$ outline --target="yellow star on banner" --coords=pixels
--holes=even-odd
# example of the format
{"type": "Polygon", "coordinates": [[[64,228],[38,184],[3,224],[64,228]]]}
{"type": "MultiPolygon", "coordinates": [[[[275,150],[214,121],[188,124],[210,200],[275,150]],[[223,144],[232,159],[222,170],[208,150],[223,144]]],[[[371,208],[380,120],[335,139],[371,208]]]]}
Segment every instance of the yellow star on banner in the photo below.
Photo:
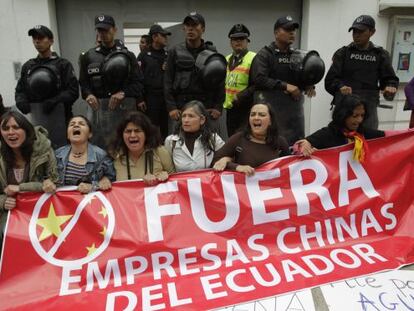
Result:
{"type": "Polygon", "coordinates": [[[97,213],[100,214],[101,214],[105,219],[107,215],[107,211],[105,207],[103,206],[101,206],[101,211],[97,213]]]}
{"type": "Polygon", "coordinates": [[[105,236],[107,231],[106,226],[104,226],[102,231],[99,233],[103,236],[105,236]]]}
{"type": "Polygon", "coordinates": [[[61,225],[63,224],[70,219],[73,215],[66,215],[56,216],[56,215],[53,204],[51,202],[49,209],[48,216],[45,218],[39,218],[37,221],[37,225],[41,226],[43,229],[40,235],[39,240],[40,241],[42,241],[53,235],[53,236],[58,237],[61,233],[61,225]]]}
{"type": "Polygon", "coordinates": [[[86,248],[88,252],[87,256],[92,255],[97,249],[95,245],[95,243],[93,243],[90,247],[86,247],[86,248]]]}

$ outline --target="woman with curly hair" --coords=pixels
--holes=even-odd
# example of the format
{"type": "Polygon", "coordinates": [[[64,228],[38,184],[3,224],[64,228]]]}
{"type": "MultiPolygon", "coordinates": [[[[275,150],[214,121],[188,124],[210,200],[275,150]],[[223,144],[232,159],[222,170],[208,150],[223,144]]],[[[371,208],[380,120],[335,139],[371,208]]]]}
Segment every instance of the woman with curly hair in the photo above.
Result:
{"type": "Polygon", "coordinates": [[[158,129],[152,124],[147,116],[140,112],[132,112],[118,125],[116,136],[110,148],[110,152],[114,159],[114,164],[116,172],[116,180],[144,179],[147,184],[153,184],[159,181],[164,181],[168,179],[169,174],[175,172],[171,157],[165,147],[161,145],[161,139],[158,129]]]}
{"type": "Polygon", "coordinates": [[[173,135],[168,136],[165,141],[165,146],[171,155],[177,172],[184,171],[188,171],[209,168],[213,159],[215,152],[223,146],[224,142],[218,134],[212,132],[209,121],[208,113],[203,104],[199,101],[194,100],[189,102],[183,107],[180,120],[173,135]]]}

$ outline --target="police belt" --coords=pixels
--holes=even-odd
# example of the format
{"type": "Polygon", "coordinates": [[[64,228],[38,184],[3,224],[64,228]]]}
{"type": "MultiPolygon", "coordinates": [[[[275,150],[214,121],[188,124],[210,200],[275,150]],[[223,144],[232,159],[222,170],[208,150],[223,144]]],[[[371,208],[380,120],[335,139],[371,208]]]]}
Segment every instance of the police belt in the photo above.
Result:
{"type": "Polygon", "coordinates": [[[178,95],[177,96],[177,102],[178,102],[180,107],[184,105],[190,101],[195,100],[201,101],[206,107],[207,109],[207,106],[208,102],[206,105],[207,100],[207,96],[203,94],[180,94],[178,95]]]}

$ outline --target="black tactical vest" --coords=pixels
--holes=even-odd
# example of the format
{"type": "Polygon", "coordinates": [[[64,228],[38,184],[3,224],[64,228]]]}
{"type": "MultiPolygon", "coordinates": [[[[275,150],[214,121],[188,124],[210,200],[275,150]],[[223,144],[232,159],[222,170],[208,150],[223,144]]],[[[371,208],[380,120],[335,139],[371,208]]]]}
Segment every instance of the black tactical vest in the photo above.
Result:
{"type": "Polygon", "coordinates": [[[343,77],[344,83],[354,89],[367,90],[378,90],[379,88],[378,84],[379,76],[379,72],[381,64],[381,47],[376,47],[366,50],[359,50],[352,46],[344,47],[343,77]]]}
{"type": "Polygon", "coordinates": [[[264,47],[273,55],[273,62],[272,67],[270,73],[270,78],[275,79],[281,80],[294,85],[298,85],[299,81],[298,81],[295,73],[290,67],[290,58],[293,50],[288,50],[287,52],[283,52],[276,50],[271,46],[264,47]]]}

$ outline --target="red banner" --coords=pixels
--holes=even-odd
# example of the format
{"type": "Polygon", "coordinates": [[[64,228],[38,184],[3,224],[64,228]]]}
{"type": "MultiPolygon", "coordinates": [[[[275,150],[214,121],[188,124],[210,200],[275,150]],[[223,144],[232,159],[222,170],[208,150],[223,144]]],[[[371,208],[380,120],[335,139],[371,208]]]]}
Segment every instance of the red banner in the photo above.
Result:
{"type": "Polygon", "coordinates": [[[0,278],[0,310],[7,310],[116,310],[157,310],[166,309],[189,310],[205,310],[266,297],[414,263],[414,132],[369,142],[369,152],[364,164],[353,161],[351,146],[316,152],[311,158],[291,156],[275,160],[260,167],[252,178],[235,172],[218,173],[210,170],[172,175],[167,182],[149,188],[139,181],[115,183],[111,191],[82,195],[73,191],[63,191],[53,195],[26,194],[21,196],[8,221],[0,278]]]}

